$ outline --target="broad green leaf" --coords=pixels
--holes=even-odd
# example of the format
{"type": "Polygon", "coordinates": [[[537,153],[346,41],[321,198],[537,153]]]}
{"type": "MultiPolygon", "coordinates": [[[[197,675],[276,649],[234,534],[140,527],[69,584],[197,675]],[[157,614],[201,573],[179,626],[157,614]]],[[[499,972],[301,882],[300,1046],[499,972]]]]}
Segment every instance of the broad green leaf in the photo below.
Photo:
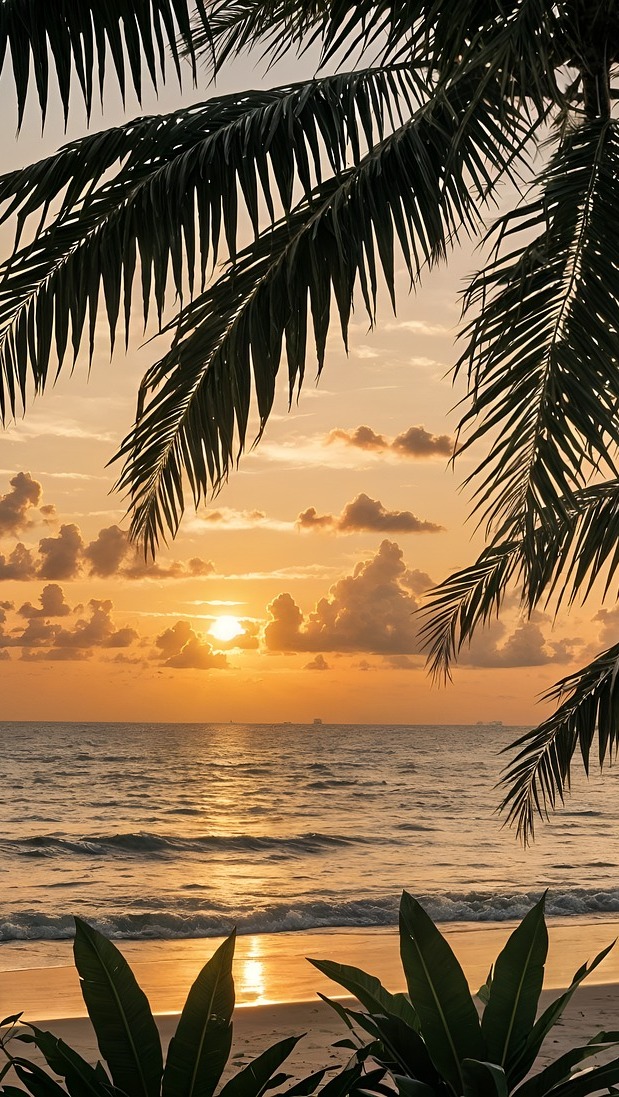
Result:
{"type": "Polygon", "coordinates": [[[476,1010],[463,972],[451,948],[419,903],[404,891],[400,908],[400,941],[402,960],[411,999],[420,1023],[420,1031],[435,1066],[457,1093],[461,1093],[463,1088],[461,1063],[464,1058],[485,1059],[485,1044],[476,1010]]]}
{"type": "Polygon", "coordinates": [[[292,1051],[301,1037],[289,1037],[273,1045],[242,1069],[224,1085],[218,1097],[261,1097],[275,1073],[292,1051]]]}
{"type": "Polygon", "coordinates": [[[486,1043],[488,1060],[507,1068],[510,1062],[520,1053],[534,1024],[544,976],[544,967],[548,950],[548,935],[544,917],[545,893],[511,935],[496,961],[487,1004],[482,1017],[481,1026],[486,1043]]]}
{"type": "Polygon", "coordinates": [[[13,1060],[13,1066],[18,1078],[27,1089],[33,1097],[66,1097],[65,1090],[51,1078],[49,1074],[36,1064],[22,1060],[17,1061],[13,1060]]]}
{"type": "Polygon", "coordinates": [[[81,919],[75,918],[76,934],[74,944],[75,963],[80,979],[82,992],[88,1013],[94,1028],[102,1057],[107,1062],[114,1085],[134,1097],[159,1097],[163,1067],[160,1037],[147,998],[139,986],[126,960],[114,945],[81,919]]]}
{"type": "Polygon", "coordinates": [[[221,1076],[229,1055],[232,1037],[232,1016],[234,1005],[234,988],[232,968],[236,936],[234,931],[219,947],[201,971],[190,991],[169,1048],[163,1077],[162,1097],[211,1097],[221,1076]]]}
{"type": "Polygon", "coordinates": [[[315,1092],[322,1081],[326,1073],[326,1067],[307,1076],[296,1083],[291,1087],[285,1091],[285,1097],[308,1097],[315,1092]]]}
{"type": "Polygon", "coordinates": [[[617,1043],[616,1039],[604,1039],[604,1037],[618,1034],[609,1034],[601,1033],[585,1046],[572,1048],[538,1073],[524,1082],[518,1089],[518,1097],[545,1097],[553,1087],[570,1078],[572,1074],[573,1068],[591,1056],[605,1050],[617,1043]]]}
{"type": "Polygon", "coordinates": [[[66,1087],[71,1097],[109,1097],[112,1087],[109,1078],[102,1079],[97,1071],[70,1046],[50,1032],[32,1026],[33,1039],[54,1074],[64,1078],[66,1087]]]}
{"type": "Polygon", "coordinates": [[[465,1059],[462,1064],[462,1068],[464,1083],[463,1097],[508,1097],[508,1086],[506,1076],[502,1067],[490,1062],[482,1062],[472,1059],[465,1059]]]}
{"type": "Polygon", "coordinates": [[[381,1059],[393,1074],[406,1074],[430,1085],[436,1085],[440,1080],[423,1039],[418,1032],[412,1029],[399,1018],[374,1015],[373,1019],[384,1050],[381,1059]]]}
{"type": "Polygon", "coordinates": [[[510,1065],[510,1084],[514,1086],[526,1076],[532,1067],[538,1055],[545,1038],[558,1021],[579,985],[598,967],[614,946],[614,941],[599,953],[590,964],[584,963],[575,974],[569,988],[549,1005],[536,1021],[528,1037],[525,1045],[520,1055],[514,1063],[510,1065]]]}
{"type": "Polygon", "coordinates": [[[355,967],[327,960],[319,960],[308,958],[313,965],[324,974],[354,995],[362,1005],[372,1013],[379,1012],[391,1016],[398,1017],[412,1028],[418,1028],[418,1022],[415,1011],[407,997],[401,994],[392,994],[383,987],[378,978],[370,975],[355,967]]]}
{"type": "Polygon", "coordinates": [[[397,1086],[400,1097],[437,1097],[437,1090],[420,1081],[404,1076],[395,1075],[394,1080],[397,1086]]]}
{"type": "Polygon", "coordinates": [[[552,1097],[590,1097],[594,1094],[599,1094],[619,1082],[619,1060],[615,1060],[609,1064],[580,1072],[552,1089],[552,1097]]]}
{"type": "Polygon", "coordinates": [[[4,1027],[13,1026],[19,1021],[23,1014],[23,1010],[21,1012],[11,1015],[0,1020],[0,1028],[4,1027]]]}

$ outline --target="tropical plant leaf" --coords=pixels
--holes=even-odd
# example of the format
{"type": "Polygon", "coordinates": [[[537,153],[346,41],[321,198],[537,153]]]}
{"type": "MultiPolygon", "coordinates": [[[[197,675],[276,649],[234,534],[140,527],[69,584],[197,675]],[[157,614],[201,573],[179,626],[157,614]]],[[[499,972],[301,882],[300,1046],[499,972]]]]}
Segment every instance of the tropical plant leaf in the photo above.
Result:
{"type": "Polygon", "coordinates": [[[354,995],[363,1006],[372,1014],[382,1014],[399,1018],[414,1030],[418,1028],[418,1020],[415,1011],[408,998],[402,994],[393,995],[384,988],[378,978],[370,975],[355,967],[327,960],[319,960],[308,958],[309,962],[330,979],[354,995]]]}
{"type": "Polygon", "coordinates": [[[497,100],[489,94],[471,114],[463,85],[455,92],[436,97],[377,145],[355,167],[322,184],[287,217],[238,256],[231,269],[182,311],[170,352],[145,375],[140,395],[135,427],[118,452],[126,460],[118,486],[131,494],[132,533],[153,550],[166,529],[175,532],[184,507],[183,468],[187,472],[195,503],[225,482],[230,466],[245,445],[254,388],[261,433],[270,413],[284,341],[290,398],[302,383],[311,323],[319,373],[323,365],[332,298],[335,302],[345,339],[357,285],[372,323],[376,307],[378,279],[381,271],[393,300],[395,245],[399,245],[412,280],[418,277],[422,267],[443,257],[458,233],[477,223],[479,209],[498,175],[509,171],[513,149],[506,159],[501,142],[505,123],[497,116],[497,100]]]}
{"type": "Polygon", "coordinates": [[[285,1091],[285,1097],[308,1097],[315,1092],[322,1081],[327,1071],[327,1067],[307,1076],[295,1083],[285,1091]]]}
{"type": "Polygon", "coordinates": [[[49,1067],[56,1075],[64,1078],[67,1090],[71,1097],[107,1097],[115,1091],[107,1075],[102,1079],[99,1073],[68,1044],[51,1033],[40,1029],[35,1026],[31,1026],[34,1042],[43,1055],[49,1067]]]}
{"type": "Polygon", "coordinates": [[[501,780],[509,788],[499,808],[506,813],[507,822],[516,825],[518,833],[526,844],[534,835],[536,815],[543,818],[564,799],[565,789],[569,789],[572,760],[578,749],[585,769],[588,773],[591,749],[597,732],[598,746],[597,755],[600,766],[611,756],[619,740],[619,690],[617,686],[619,663],[619,645],[614,645],[581,670],[564,678],[545,695],[544,700],[561,702],[555,712],[540,725],[517,740],[508,749],[518,751],[501,780]]]}
{"type": "Polygon", "coordinates": [[[482,1062],[472,1059],[464,1059],[462,1065],[464,1084],[463,1097],[508,1097],[508,1085],[505,1070],[493,1062],[482,1062]]]}
{"type": "Polygon", "coordinates": [[[404,891],[400,908],[400,942],[402,961],[412,1003],[419,1018],[420,1030],[434,1065],[458,1094],[463,1090],[462,1062],[464,1058],[485,1059],[485,1043],[476,1009],[468,989],[466,978],[450,946],[418,902],[404,891]]]}
{"type": "Polygon", "coordinates": [[[460,447],[460,454],[491,431],[493,438],[488,458],[468,480],[476,479],[475,503],[478,513],[490,526],[512,523],[515,531],[526,533],[524,548],[532,546],[535,523],[550,522],[564,501],[585,485],[585,469],[594,466],[616,477],[612,453],[619,442],[618,398],[614,335],[619,325],[619,281],[604,243],[609,216],[619,200],[619,128],[613,120],[599,119],[581,126],[562,141],[540,179],[541,193],[500,219],[496,227],[498,253],[467,290],[466,308],[483,308],[467,329],[468,344],[455,370],[467,369],[471,400],[460,424],[461,431],[472,430],[460,447]],[[499,251],[502,240],[513,248],[506,256],[499,251]],[[512,244],[514,236],[524,241],[519,246],[512,244]],[[586,368],[587,384],[581,382],[586,368]]]}
{"type": "Polygon", "coordinates": [[[236,935],[234,931],[219,947],[203,968],[190,991],[168,1050],[161,1091],[163,1097],[211,1097],[218,1083],[229,1056],[232,1037],[232,1016],[234,1005],[234,985],[232,975],[232,965],[236,935]]]}
{"type": "MultiPolygon", "coordinates": [[[[51,1078],[49,1074],[35,1063],[19,1060],[13,1060],[13,1067],[18,1078],[33,1097],[66,1097],[66,1092],[58,1083],[51,1078]]],[[[13,1087],[3,1087],[3,1093],[5,1094],[13,1087]]],[[[23,1091],[17,1091],[23,1097],[23,1091]]]]}
{"type": "Polygon", "coordinates": [[[573,1068],[591,1056],[606,1050],[615,1044],[616,1040],[602,1039],[607,1034],[601,1033],[586,1045],[581,1047],[574,1047],[522,1084],[518,1089],[518,1097],[544,1097],[552,1091],[553,1087],[566,1080],[572,1076],[573,1068]]]}
{"type": "Polygon", "coordinates": [[[504,1068],[509,1079],[511,1062],[520,1055],[535,1021],[544,975],[544,968],[548,950],[548,935],[544,917],[545,893],[537,904],[532,908],[511,935],[496,961],[488,1001],[482,1016],[481,1027],[486,1043],[488,1060],[504,1068]]]}
{"type": "Polygon", "coordinates": [[[102,91],[111,68],[124,101],[127,83],[132,85],[139,100],[145,75],[157,88],[158,76],[164,78],[167,55],[181,78],[180,49],[190,58],[195,76],[195,57],[191,19],[205,40],[210,36],[203,0],[115,0],[114,5],[94,0],[56,0],[52,5],[44,0],[4,0],[0,6],[0,71],[4,70],[10,59],[18,106],[18,126],[22,124],[31,78],[34,82],[43,120],[46,116],[52,71],[56,79],[66,122],[72,88],[79,89],[89,117],[97,87],[102,91]]]}
{"type": "Polygon", "coordinates": [[[74,956],[85,1004],[96,1034],[99,1048],[108,1065],[114,1084],[117,1088],[138,1097],[159,1097],[163,1067],[160,1038],[147,998],[139,986],[126,960],[114,945],[84,921],[75,917],[76,932],[74,944],[74,956]]]}
{"type": "Polygon", "coordinates": [[[421,1081],[404,1076],[395,1075],[394,1080],[397,1086],[400,1097],[436,1097],[436,1090],[432,1087],[421,1081]]]}
{"type": "Polygon", "coordinates": [[[449,678],[452,664],[464,644],[470,640],[478,627],[483,627],[499,612],[506,591],[515,584],[521,585],[523,611],[530,613],[546,595],[546,603],[556,596],[556,612],[564,599],[571,605],[580,593],[583,604],[591,593],[594,585],[605,571],[603,598],[607,595],[619,568],[619,481],[613,480],[591,485],[575,493],[570,500],[563,499],[550,520],[544,519],[528,537],[502,539],[500,534],[482,553],[474,564],[453,574],[432,590],[420,614],[423,623],[419,634],[427,651],[430,670],[435,678],[449,678]]]}
{"type": "Polygon", "coordinates": [[[272,1088],[274,1080],[274,1074],[291,1053],[301,1037],[288,1037],[273,1045],[238,1072],[226,1083],[220,1092],[220,1097],[260,1097],[268,1089],[272,1088]]]}
{"type": "Polygon", "coordinates": [[[615,1060],[609,1064],[591,1068],[571,1076],[569,1080],[556,1086],[552,1091],[552,1097],[587,1097],[602,1092],[619,1081],[619,1061],[615,1060]]]}
{"type": "Polygon", "coordinates": [[[558,1021],[577,988],[598,966],[614,946],[614,941],[599,953],[590,964],[585,963],[578,969],[573,978],[569,988],[547,1007],[536,1021],[528,1037],[524,1048],[518,1061],[512,1064],[510,1073],[512,1087],[525,1078],[532,1067],[547,1035],[558,1021]]]}
{"type": "Polygon", "coordinates": [[[142,312],[145,324],[154,303],[160,321],[171,289],[182,301],[197,279],[203,290],[209,266],[218,259],[222,235],[230,256],[236,252],[239,219],[245,211],[257,234],[265,206],[270,221],[281,211],[287,214],[298,199],[294,178],[309,197],[327,165],[336,175],[356,160],[398,120],[410,115],[417,102],[417,82],[402,65],[389,69],[345,73],[273,90],[225,96],[164,116],[144,118],[76,142],[37,164],[0,179],[0,201],[5,203],[5,217],[17,215],[18,236],[37,218],[32,238],[0,267],[0,412],[15,414],[17,395],[25,405],[30,378],[36,391],[44,388],[54,362],[58,371],[68,356],[74,360],[85,337],[92,360],[99,298],[103,298],[112,347],[122,313],[126,340],[133,308],[132,293],[138,262],[142,287],[142,312]],[[57,212],[48,219],[50,206],[57,212]]]}

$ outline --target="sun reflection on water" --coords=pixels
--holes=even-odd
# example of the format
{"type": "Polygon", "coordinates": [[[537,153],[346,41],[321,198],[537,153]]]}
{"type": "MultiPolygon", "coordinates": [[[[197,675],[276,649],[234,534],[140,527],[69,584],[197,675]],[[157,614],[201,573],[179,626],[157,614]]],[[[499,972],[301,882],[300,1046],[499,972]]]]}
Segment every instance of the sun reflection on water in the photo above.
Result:
{"type": "Polygon", "coordinates": [[[263,1004],[268,1001],[266,997],[266,974],[264,961],[262,957],[263,942],[259,936],[252,936],[247,941],[247,953],[238,966],[237,973],[237,986],[239,999],[243,1002],[254,1004],[263,1004]]]}

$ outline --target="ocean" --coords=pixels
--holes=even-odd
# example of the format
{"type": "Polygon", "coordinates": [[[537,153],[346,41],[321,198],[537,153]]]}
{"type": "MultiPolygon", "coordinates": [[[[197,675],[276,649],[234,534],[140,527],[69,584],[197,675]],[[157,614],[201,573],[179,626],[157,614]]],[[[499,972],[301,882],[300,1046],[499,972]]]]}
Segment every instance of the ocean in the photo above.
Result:
{"type": "Polygon", "coordinates": [[[572,796],[549,824],[541,825],[535,845],[525,851],[495,813],[500,796],[495,786],[506,759],[498,753],[524,729],[490,726],[335,726],[329,725],[0,723],[4,779],[0,810],[0,970],[14,965],[17,947],[21,965],[40,962],[40,949],[71,938],[75,913],[114,938],[159,940],[220,936],[235,926],[242,935],[330,927],[376,927],[396,924],[399,895],[404,887],[422,901],[436,921],[471,923],[520,918],[546,887],[549,916],[598,918],[619,911],[618,831],[619,809],[615,772],[577,778],[572,796]]]}

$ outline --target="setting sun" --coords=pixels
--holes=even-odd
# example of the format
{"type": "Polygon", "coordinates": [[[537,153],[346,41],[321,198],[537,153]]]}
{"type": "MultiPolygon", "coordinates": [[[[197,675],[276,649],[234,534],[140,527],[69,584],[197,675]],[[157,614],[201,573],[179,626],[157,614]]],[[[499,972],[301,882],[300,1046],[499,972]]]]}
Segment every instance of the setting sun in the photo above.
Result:
{"type": "Polygon", "coordinates": [[[244,630],[238,618],[230,615],[225,615],[215,619],[209,630],[210,635],[221,641],[228,641],[243,633],[244,630]]]}

